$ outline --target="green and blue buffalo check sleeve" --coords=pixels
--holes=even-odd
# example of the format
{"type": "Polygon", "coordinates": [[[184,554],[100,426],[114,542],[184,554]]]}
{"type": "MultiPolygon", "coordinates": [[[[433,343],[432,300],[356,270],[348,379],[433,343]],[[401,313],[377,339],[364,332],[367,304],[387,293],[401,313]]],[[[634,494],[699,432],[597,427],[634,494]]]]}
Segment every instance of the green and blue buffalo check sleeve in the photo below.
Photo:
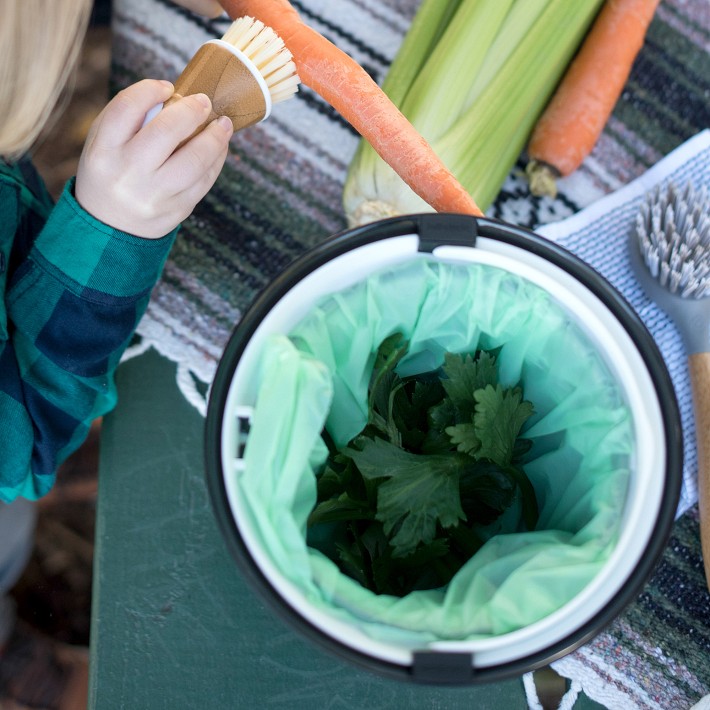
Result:
{"type": "Polygon", "coordinates": [[[4,304],[0,307],[0,500],[8,502],[18,496],[34,499],[46,494],[54,483],[57,466],[84,441],[93,420],[110,410],[117,401],[113,375],[121,356],[147,306],[153,286],[157,282],[177,231],[157,240],[142,239],[110,228],[84,211],[73,197],[73,180],[69,183],[37,233],[26,227],[31,221],[16,186],[0,178],[0,235],[14,232],[11,249],[3,251],[4,304]]]}

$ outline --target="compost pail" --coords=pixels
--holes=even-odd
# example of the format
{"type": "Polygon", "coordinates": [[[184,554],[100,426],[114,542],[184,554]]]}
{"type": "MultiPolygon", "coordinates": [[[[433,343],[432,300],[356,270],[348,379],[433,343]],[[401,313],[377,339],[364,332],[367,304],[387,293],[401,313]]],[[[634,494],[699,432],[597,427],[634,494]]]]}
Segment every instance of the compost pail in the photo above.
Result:
{"type": "MultiPolygon", "coordinates": [[[[338,234],[298,259],[267,287],[233,331],[214,378],[206,420],[206,460],[208,488],[222,533],[236,561],[260,595],[302,632],[347,660],[392,677],[428,683],[487,682],[522,673],[551,662],[592,638],[637,596],[664,549],[674,518],[681,485],[682,452],[680,419],[671,381],[653,339],[622,296],[594,270],[564,249],[531,232],[489,219],[445,214],[425,214],[385,220],[338,234]],[[309,443],[320,414],[311,402],[300,411],[283,391],[284,413],[279,410],[279,391],[270,395],[277,407],[264,415],[267,424],[257,423],[265,355],[273,338],[298,333],[297,341],[307,340],[302,324],[311,318],[310,331],[321,329],[330,339],[326,353],[309,352],[303,361],[333,390],[326,426],[344,398],[357,414],[365,360],[339,368],[337,350],[344,359],[373,354],[379,338],[399,328],[418,341],[419,354],[436,359],[445,344],[460,349],[483,340],[507,353],[505,367],[523,375],[533,369],[527,353],[536,353],[535,371],[545,384],[536,393],[542,409],[559,415],[588,386],[583,405],[603,420],[606,407],[617,407],[625,416],[581,431],[600,440],[576,441],[571,430],[543,431],[540,439],[562,441],[575,476],[561,470],[554,456],[540,457],[530,474],[541,502],[546,529],[519,536],[489,540],[471,561],[471,595],[459,579],[455,600],[443,589],[395,599],[353,587],[306,546],[302,509],[312,493],[319,442],[309,443]],[[526,592],[558,590],[559,605],[538,617],[526,615],[526,592]],[[561,567],[549,567],[525,547],[559,534],[561,567]],[[590,578],[565,597],[571,560],[590,578]],[[606,460],[597,456],[624,441],[623,455],[613,448],[606,460]],[[523,584],[517,603],[508,587],[523,584]],[[559,384],[563,370],[574,380],[559,384]],[[601,459],[614,475],[596,467],[601,459]],[[497,553],[505,563],[496,574],[497,553]],[[456,291],[461,280],[474,286],[456,291]],[[269,417],[276,428],[269,440],[269,417]],[[329,312],[339,325],[328,325],[329,312]],[[485,585],[477,576],[485,568],[485,585]]],[[[347,407],[331,423],[347,432],[350,425],[347,407]]]]}

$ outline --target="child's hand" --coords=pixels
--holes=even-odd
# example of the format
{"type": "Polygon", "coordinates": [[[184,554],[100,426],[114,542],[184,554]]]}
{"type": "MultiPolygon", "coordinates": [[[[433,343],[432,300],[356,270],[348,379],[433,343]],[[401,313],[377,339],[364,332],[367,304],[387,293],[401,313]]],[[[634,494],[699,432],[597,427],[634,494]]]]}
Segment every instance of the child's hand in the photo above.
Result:
{"type": "Polygon", "coordinates": [[[97,219],[117,229],[145,238],[158,238],[170,232],[193,211],[194,207],[210,189],[220,172],[227,154],[229,140],[233,131],[231,121],[223,117],[211,122],[203,131],[177,150],[177,146],[186,139],[204,122],[210,111],[210,100],[204,95],[187,96],[166,107],[143,128],[144,115],[154,106],[172,96],[173,88],[169,81],[143,80],[121,91],[104,109],[92,125],[80,159],[75,186],[75,196],[80,205],[97,219]]]}
{"type": "Polygon", "coordinates": [[[224,11],[218,0],[172,0],[176,4],[182,6],[194,12],[209,18],[214,18],[219,16],[224,11]]]}

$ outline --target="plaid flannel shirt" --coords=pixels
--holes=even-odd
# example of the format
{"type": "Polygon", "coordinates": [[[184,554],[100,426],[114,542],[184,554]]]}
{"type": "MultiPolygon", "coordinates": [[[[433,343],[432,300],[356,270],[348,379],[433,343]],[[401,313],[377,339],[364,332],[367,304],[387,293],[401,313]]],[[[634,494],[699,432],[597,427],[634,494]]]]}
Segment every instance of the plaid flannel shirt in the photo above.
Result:
{"type": "Polygon", "coordinates": [[[178,229],[158,240],[143,239],[108,227],[84,211],[73,197],[73,180],[68,183],[55,206],[28,159],[10,165],[0,159],[0,289],[4,296],[0,305],[0,500],[9,502],[18,496],[35,499],[51,490],[58,465],[83,442],[94,419],[110,410],[117,400],[113,375],[121,356],[147,306],[153,286],[158,279],[178,229]]]}

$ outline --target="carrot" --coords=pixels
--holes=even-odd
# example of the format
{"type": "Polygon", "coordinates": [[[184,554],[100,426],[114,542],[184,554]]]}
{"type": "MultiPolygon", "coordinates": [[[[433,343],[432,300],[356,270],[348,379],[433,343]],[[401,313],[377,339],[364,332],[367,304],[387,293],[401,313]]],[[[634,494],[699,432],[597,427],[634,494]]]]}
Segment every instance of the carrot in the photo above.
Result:
{"type": "Polygon", "coordinates": [[[255,17],[274,30],[282,39],[293,56],[300,79],[332,106],[360,133],[407,184],[416,193],[438,212],[455,212],[483,216],[473,199],[438,157],[431,147],[360,65],[316,31],[305,24],[288,0],[219,0],[232,18],[245,15],[255,17]]]}
{"type": "Polygon", "coordinates": [[[531,191],[535,194],[556,194],[556,177],[570,175],[592,151],[627,81],[634,61],[644,42],[645,36],[660,0],[607,0],[593,24],[577,55],[570,65],[554,95],[538,120],[529,140],[527,152],[530,160],[527,167],[531,191]]]}

